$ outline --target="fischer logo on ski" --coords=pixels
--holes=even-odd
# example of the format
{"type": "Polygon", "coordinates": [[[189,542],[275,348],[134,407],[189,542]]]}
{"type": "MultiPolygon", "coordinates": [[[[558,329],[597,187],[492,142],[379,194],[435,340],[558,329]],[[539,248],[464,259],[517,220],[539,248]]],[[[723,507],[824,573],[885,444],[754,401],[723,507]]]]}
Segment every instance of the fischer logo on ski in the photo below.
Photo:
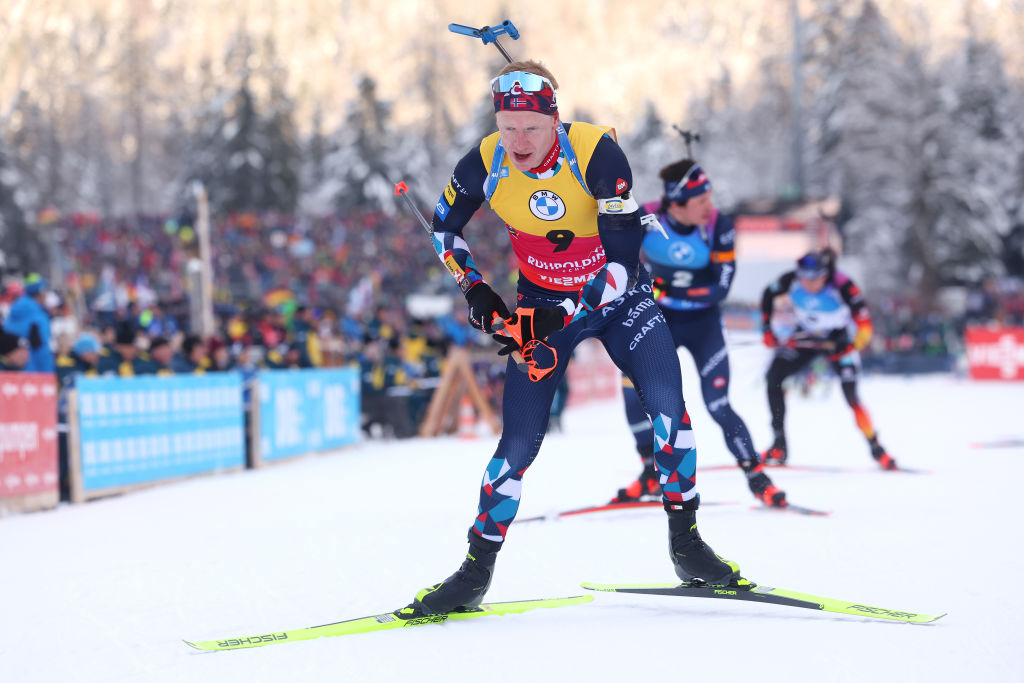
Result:
{"type": "Polygon", "coordinates": [[[244,637],[226,638],[204,641],[183,641],[197,650],[212,651],[257,647],[278,642],[316,639],[320,637],[346,635],[432,624],[443,624],[451,621],[487,616],[521,613],[540,608],[554,608],[587,603],[593,600],[591,594],[567,597],[491,603],[482,604],[472,610],[451,612],[442,614],[405,617],[391,612],[311,627],[244,637]]]}

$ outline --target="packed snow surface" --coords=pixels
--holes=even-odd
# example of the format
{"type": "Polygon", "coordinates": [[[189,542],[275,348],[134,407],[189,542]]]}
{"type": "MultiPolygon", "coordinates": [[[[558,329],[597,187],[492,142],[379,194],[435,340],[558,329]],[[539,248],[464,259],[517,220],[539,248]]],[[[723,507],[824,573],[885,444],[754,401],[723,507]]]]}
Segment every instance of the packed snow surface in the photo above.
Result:
{"type": "MultiPolygon", "coordinates": [[[[79,505],[0,519],[0,681],[389,681],[615,681],[653,679],[700,681],[1024,681],[1024,588],[1024,544],[1019,523],[1024,448],[978,445],[1024,438],[1024,384],[975,382],[954,376],[866,377],[859,388],[885,445],[898,462],[929,474],[882,472],[876,467],[835,382],[788,395],[791,464],[833,466],[847,471],[770,471],[792,502],[833,511],[828,518],[809,517],[757,509],[738,469],[705,469],[733,461],[703,406],[693,365],[683,353],[685,392],[699,443],[698,487],[707,503],[697,516],[703,536],[718,553],[739,562],[746,577],[761,583],[880,606],[949,616],[926,626],[753,603],[595,593],[591,604],[393,631],[289,643],[221,653],[199,653],[181,642],[286,630],[387,611],[405,605],[419,588],[442,579],[459,567],[476,507],[478,485],[497,438],[368,441],[347,449],[247,472],[200,478],[79,505]]],[[[500,555],[488,601],[580,595],[579,582],[672,582],[663,511],[653,508],[513,525],[500,555]]],[[[563,432],[550,434],[524,481],[520,517],[604,502],[640,471],[619,398],[568,409],[563,432]]],[[[733,349],[731,398],[762,450],[770,441],[761,349],[748,346],[733,349]]]]}

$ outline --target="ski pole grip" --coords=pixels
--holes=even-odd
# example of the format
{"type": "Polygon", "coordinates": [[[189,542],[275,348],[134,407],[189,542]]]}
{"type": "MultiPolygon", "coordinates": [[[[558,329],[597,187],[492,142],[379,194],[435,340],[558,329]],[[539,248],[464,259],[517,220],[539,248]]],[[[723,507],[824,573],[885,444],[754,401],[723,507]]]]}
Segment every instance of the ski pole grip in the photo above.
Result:
{"type": "Polygon", "coordinates": [[[472,37],[479,37],[479,30],[475,28],[463,25],[453,23],[449,23],[448,28],[451,32],[472,37]]]}
{"type": "Polygon", "coordinates": [[[452,23],[447,26],[451,32],[472,37],[480,38],[485,45],[497,41],[499,35],[508,35],[510,39],[515,40],[519,39],[519,32],[511,21],[506,19],[498,26],[493,27],[489,26],[485,26],[481,28],[475,28],[463,25],[452,23]]]}
{"type": "MultiPolygon", "coordinates": [[[[518,370],[525,373],[528,372],[528,366],[520,351],[516,350],[511,353],[513,359],[516,364],[518,370]]],[[[495,312],[491,327],[496,332],[500,332],[505,329],[505,321],[495,312]]]]}

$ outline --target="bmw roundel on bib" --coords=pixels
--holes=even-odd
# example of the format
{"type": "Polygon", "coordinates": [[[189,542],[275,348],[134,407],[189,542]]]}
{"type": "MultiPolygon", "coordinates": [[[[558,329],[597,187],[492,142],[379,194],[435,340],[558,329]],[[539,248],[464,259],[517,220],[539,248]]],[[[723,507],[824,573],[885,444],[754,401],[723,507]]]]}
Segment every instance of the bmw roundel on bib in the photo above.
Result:
{"type": "Polygon", "coordinates": [[[549,221],[557,220],[565,214],[566,210],[565,204],[561,198],[556,194],[550,191],[539,191],[530,196],[530,209],[534,216],[542,220],[549,221]]]}
{"type": "Polygon", "coordinates": [[[677,241],[672,243],[668,250],[669,255],[673,263],[681,265],[691,265],[695,260],[695,253],[692,245],[684,241],[677,241]]]}

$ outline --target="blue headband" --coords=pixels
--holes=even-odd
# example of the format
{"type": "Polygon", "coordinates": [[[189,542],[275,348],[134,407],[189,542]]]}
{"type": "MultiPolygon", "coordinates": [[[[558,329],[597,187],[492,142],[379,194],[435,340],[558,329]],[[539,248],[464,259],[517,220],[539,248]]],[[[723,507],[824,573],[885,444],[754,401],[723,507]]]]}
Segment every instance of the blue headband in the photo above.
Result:
{"type": "Polygon", "coordinates": [[[664,182],[664,188],[665,198],[669,201],[681,204],[692,198],[711,191],[711,183],[699,165],[695,164],[686,174],[683,178],[678,181],[664,182]]]}

